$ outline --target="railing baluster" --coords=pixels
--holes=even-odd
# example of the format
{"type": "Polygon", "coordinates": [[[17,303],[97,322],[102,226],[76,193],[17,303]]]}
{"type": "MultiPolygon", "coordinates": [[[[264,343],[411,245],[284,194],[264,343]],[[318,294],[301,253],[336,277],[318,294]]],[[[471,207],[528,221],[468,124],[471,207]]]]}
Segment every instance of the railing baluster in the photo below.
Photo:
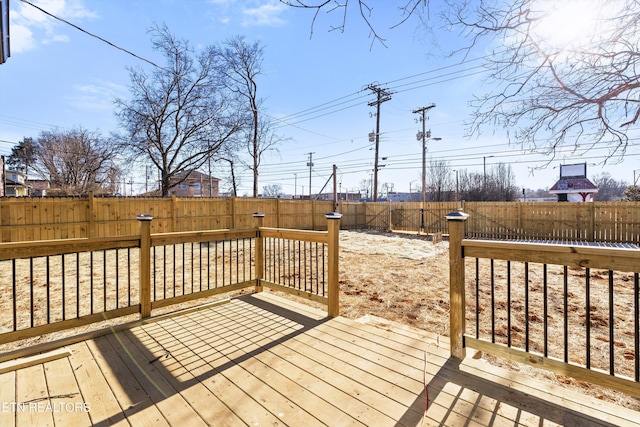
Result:
{"type": "Polygon", "coordinates": [[[494,263],[494,259],[490,259],[490,275],[491,297],[491,342],[495,344],[495,284],[494,263]]]}
{"type": "Polygon", "coordinates": [[[80,318],[80,276],[81,278],[80,269],[80,253],[76,253],[76,318],[80,318]]]}
{"type": "Polygon", "coordinates": [[[157,268],[156,266],[157,258],[157,249],[154,245],[151,250],[152,252],[151,256],[152,260],[151,273],[151,301],[157,301],[157,294],[156,296],[157,288],[157,276],[156,272],[157,268]]]}
{"type": "Polygon", "coordinates": [[[33,270],[33,258],[30,258],[30,277],[29,281],[30,285],[30,327],[34,327],[34,294],[33,275],[34,277],[33,270]]]}
{"type": "Polygon", "coordinates": [[[211,282],[210,278],[211,278],[210,274],[211,256],[210,251],[211,243],[210,241],[207,244],[207,289],[211,289],[211,282]]]}
{"type": "Polygon", "coordinates": [[[49,324],[50,322],[50,257],[46,255],[45,269],[46,267],[46,320],[47,318],[46,323],[49,324]]]}
{"type": "Polygon", "coordinates": [[[609,270],[608,277],[609,281],[609,343],[610,375],[614,375],[615,371],[615,362],[614,321],[614,298],[613,271],[609,270]]]}
{"type": "Polygon", "coordinates": [[[591,348],[591,321],[590,298],[590,269],[586,267],[585,272],[585,295],[586,311],[585,315],[586,337],[586,368],[591,369],[590,346],[591,348]]]}
{"type": "Polygon", "coordinates": [[[548,266],[545,262],[543,265],[543,341],[544,351],[543,353],[545,357],[548,357],[548,301],[548,266]]]}
{"type": "Polygon", "coordinates": [[[127,247],[127,296],[128,306],[131,306],[131,249],[127,247]]]}
{"type": "Polygon", "coordinates": [[[225,258],[225,242],[223,239],[222,244],[222,283],[224,287],[225,279],[225,263],[226,265],[225,258]]]}
{"type": "Polygon", "coordinates": [[[13,331],[17,331],[17,278],[16,259],[12,259],[12,290],[13,312],[13,331]]]}
{"type": "Polygon", "coordinates": [[[529,295],[529,263],[525,261],[524,265],[525,273],[524,271],[525,291],[525,320],[526,318],[525,325],[525,348],[526,352],[529,352],[530,346],[530,318],[529,314],[530,308],[529,304],[530,300],[529,295]]]}
{"type": "Polygon", "coordinates": [[[512,344],[511,325],[511,262],[507,260],[507,340],[507,344],[510,348],[512,344]]]}
{"type": "MultiPolygon", "coordinates": [[[[163,285],[163,298],[167,298],[167,279],[166,274],[167,270],[166,265],[167,267],[167,245],[162,245],[163,263],[162,283],[163,285]]],[[[155,271],[156,271],[155,263],[156,263],[155,257],[156,252],[156,248],[154,245],[154,290],[156,286],[156,281],[155,277],[156,275],[155,271]]],[[[175,297],[175,287],[173,287],[173,292],[175,297]]],[[[156,300],[155,293],[154,294],[154,301],[156,300]]]]}
{"type": "Polygon", "coordinates": [[[107,257],[107,252],[108,251],[104,250],[102,251],[103,255],[103,307],[103,311],[107,311],[107,257]]]}
{"type": "Polygon", "coordinates": [[[61,254],[61,286],[62,310],[61,312],[62,320],[66,320],[66,315],[65,311],[66,307],[66,299],[65,290],[66,286],[65,279],[65,254],[61,254]]]}
{"type": "Polygon", "coordinates": [[[569,356],[569,344],[568,333],[569,329],[568,320],[568,267],[563,265],[563,279],[564,293],[563,297],[564,329],[564,362],[568,364],[569,356]]]}
{"type": "Polygon", "coordinates": [[[190,253],[190,257],[191,277],[191,293],[194,293],[194,280],[195,272],[194,268],[195,264],[194,257],[194,244],[192,241],[190,244],[191,249],[190,253]]]}
{"type": "Polygon", "coordinates": [[[90,261],[89,259],[90,265],[90,313],[93,314],[94,312],[94,290],[93,283],[94,285],[93,276],[93,252],[90,252],[90,261]]]}
{"type": "Polygon", "coordinates": [[[116,273],[115,282],[115,287],[116,285],[115,292],[116,295],[115,300],[115,309],[116,309],[120,308],[119,299],[119,290],[120,286],[119,281],[119,249],[116,249],[115,254],[115,269],[116,273]]]}
{"type": "Polygon", "coordinates": [[[634,350],[635,372],[635,381],[640,383],[640,286],[639,273],[634,273],[634,334],[634,350]]]}

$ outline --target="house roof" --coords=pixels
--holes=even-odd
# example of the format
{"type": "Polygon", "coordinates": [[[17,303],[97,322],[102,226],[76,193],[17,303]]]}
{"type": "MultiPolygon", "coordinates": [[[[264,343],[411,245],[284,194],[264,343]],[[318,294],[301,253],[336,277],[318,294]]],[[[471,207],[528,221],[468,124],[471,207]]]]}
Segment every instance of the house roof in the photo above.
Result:
{"type": "Polygon", "coordinates": [[[550,188],[549,193],[555,194],[576,193],[597,193],[598,191],[597,187],[586,177],[570,177],[568,178],[562,178],[558,181],[550,188]]]}
{"type": "MultiPolygon", "coordinates": [[[[195,171],[185,171],[178,173],[172,177],[172,180],[181,180],[185,179],[190,180],[209,180],[209,175],[202,173],[198,171],[194,170],[195,171]]],[[[219,179],[215,177],[211,176],[211,179],[219,181],[219,179]]]]}

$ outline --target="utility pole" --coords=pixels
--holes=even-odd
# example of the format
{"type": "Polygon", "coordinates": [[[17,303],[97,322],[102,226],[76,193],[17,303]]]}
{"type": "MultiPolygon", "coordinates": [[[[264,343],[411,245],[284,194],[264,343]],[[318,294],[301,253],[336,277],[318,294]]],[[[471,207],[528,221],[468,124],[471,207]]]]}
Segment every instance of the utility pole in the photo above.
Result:
{"type": "Polygon", "coordinates": [[[422,142],[422,192],[421,196],[423,205],[426,201],[426,139],[432,137],[429,130],[428,134],[425,128],[426,116],[426,112],[437,105],[431,103],[431,105],[417,109],[412,111],[414,114],[419,113],[421,114],[422,130],[418,135],[422,142]]]}
{"type": "Polygon", "coordinates": [[[372,84],[369,84],[366,89],[373,91],[377,95],[376,100],[368,103],[368,106],[377,106],[376,117],[375,149],[374,173],[373,192],[373,201],[377,202],[378,184],[378,164],[379,146],[380,124],[380,105],[384,102],[391,100],[391,92],[372,84]]]}
{"type": "Polygon", "coordinates": [[[309,168],[309,200],[311,200],[311,194],[312,174],[312,168],[314,164],[313,165],[312,158],[314,152],[311,152],[307,153],[309,157],[309,162],[308,160],[307,165],[309,168]]]}

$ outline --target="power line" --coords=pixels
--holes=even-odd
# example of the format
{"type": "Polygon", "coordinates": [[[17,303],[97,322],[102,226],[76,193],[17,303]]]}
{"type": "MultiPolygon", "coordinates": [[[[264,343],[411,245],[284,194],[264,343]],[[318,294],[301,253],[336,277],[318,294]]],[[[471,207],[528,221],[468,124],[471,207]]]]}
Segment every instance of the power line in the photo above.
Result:
{"type": "Polygon", "coordinates": [[[152,61],[147,59],[132,52],[113,43],[74,24],[49,12],[34,4],[26,0],[21,0],[22,2],[31,6],[52,18],[64,23],[82,32],[107,44],[112,47],[124,52],[130,55],[155,67],[166,71],[170,71],[158,65],[152,61]]]}

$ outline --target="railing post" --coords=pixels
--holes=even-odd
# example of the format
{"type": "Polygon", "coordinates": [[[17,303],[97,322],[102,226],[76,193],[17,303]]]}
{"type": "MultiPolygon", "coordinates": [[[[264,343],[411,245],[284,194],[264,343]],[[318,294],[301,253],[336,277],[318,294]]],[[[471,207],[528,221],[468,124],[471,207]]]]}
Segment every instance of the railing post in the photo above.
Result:
{"type": "Polygon", "coordinates": [[[328,305],[327,309],[329,317],[335,317],[339,316],[339,233],[341,214],[337,212],[332,212],[325,215],[328,221],[328,305]]]}
{"type": "Polygon", "coordinates": [[[256,234],[255,257],[255,292],[263,292],[263,286],[261,282],[263,278],[264,270],[264,240],[261,234],[260,230],[263,225],[265,214],[262,212],[256,212],[252,214],[256,221],[256,234]]]}
{"type": "Polygon", "coordinates": [[[465,269],[464,254],[462,248],[462,241],[464,237],[465,222],[469,216],[461,211],[456,211],[445,215],[448,222],[449,236],[450,276],[450,352],[451,356],[462,360],[466,355],[466,350],[464,346],[465,320],[465,269]]]}
{"type": "Polygon", "coordinates": [[[139,272],[139,285],[140,313],[142,318],[150,317],[151,313],[150,266],[151,268],[151,240],[150,236],[151,222],[153,218],[150,214],[138,214],[137,218],[140,224],[139,272]]]}

